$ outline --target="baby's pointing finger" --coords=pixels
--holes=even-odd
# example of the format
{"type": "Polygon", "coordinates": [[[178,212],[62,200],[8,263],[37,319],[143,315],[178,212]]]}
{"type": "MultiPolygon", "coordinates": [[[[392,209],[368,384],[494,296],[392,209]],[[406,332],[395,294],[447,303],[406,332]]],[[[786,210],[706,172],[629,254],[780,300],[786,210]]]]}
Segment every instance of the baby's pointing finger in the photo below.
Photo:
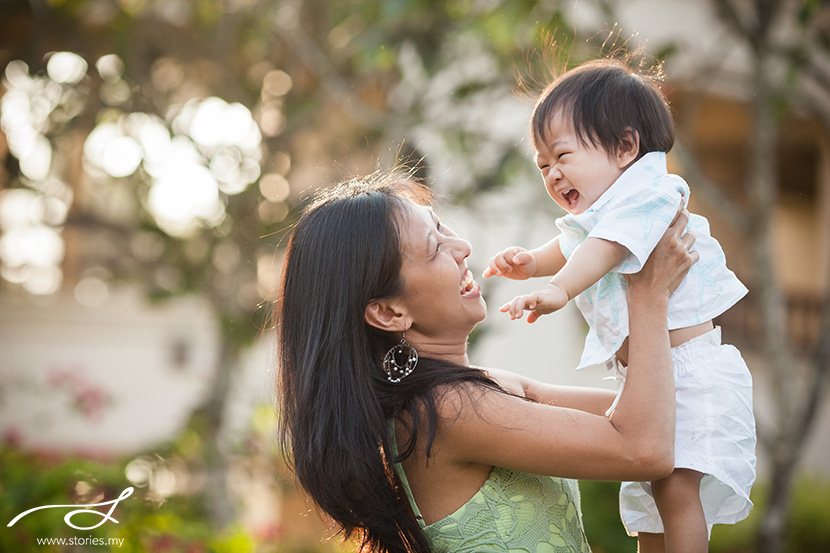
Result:
{"type": "Polygon", "coordinates": [[[502,274],[512,271],[512,266],[511,262],[507,259],[505,255],[500,255],[496,260],[497,265],[499,269],[502,274]]]}
{"type": "Polygon", "coordinates": [[[503,270],[500,265],[500,254],[490,259],[490,272],[491,276],[503,276],[503,270]]]}
{"type": "Polygon", "coordinates": [[[523,313],[525,302],[525,297],[516,297],[511,304],[511,315],[514,320],[521,317],[523,313]]]}

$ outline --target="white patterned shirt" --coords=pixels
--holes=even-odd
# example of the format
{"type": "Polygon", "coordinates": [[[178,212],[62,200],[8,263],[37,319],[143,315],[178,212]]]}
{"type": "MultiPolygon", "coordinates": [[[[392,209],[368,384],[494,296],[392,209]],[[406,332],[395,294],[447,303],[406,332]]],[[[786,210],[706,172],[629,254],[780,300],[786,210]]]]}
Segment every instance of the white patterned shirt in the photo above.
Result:
{"type": "MultiPolygon", "coordinates": [[[[561,231],[560,246],[563,254],[568,260],[575,249],[585,238],[592,237],[617,242],[630,251],[618,265],[596,283],[575,298],[575,302],[590,327],[578,369],[611,361],[629,333],[625,274],[638,272],[674,218],[681,204],[688,201],[690,191],[685,181],[678,176],[667,173],[666,154],[662,152],[649,152],[630,167],[583,213],[566,215],[555,222],[561,231]]],[[[693,249],[699,253],[699,259],[670,298],[668,309],[668,326],[670,330],[703,323],[725,312],[747,293],[747,289],[726,266],[724,253],[719,243],[711,236],[708,221],[702,216],[691,214],[687,228],[694,231],[696,239],[693,249]]]]}

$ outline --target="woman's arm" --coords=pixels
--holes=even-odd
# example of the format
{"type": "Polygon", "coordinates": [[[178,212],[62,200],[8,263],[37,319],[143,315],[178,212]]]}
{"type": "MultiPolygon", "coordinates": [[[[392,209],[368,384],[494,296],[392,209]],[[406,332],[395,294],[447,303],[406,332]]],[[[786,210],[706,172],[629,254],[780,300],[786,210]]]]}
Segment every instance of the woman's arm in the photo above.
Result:
{"type": "Polygon", "coordinates": [[[549,405],[579,410],[600,415],[604,415],[612,404],[616,394],[613,390],[578,386],[566,386],[543,383],[522,375],[498,369],[486,369],[490,376],[496,380],[502,387],[514,394],[525,397],[537,402],[549,405]]]}
{"type": "MultiPolygon", "coordinates": [[[[688,251],[694,239],[691,235],[680,237],[689,216],[683,212],[669,229],[642,271],[629,277],[630,354],[626,385],[616,408],[610,417],[561,407],[527,402],[519,398],[488,391],[479,392],[474,402],[463,402],[457,417],[440,432],[444,454],[452,457],[452,462],[499,466],[528,472],[578,478],[605,480],[652,480],[668,475],[673,468],[674,422],[674,390],[666,315],[668,299],[697,257],[697,253],[688,251]]],[[[460,404],[452,400],[454,410],[460,404]]]]}

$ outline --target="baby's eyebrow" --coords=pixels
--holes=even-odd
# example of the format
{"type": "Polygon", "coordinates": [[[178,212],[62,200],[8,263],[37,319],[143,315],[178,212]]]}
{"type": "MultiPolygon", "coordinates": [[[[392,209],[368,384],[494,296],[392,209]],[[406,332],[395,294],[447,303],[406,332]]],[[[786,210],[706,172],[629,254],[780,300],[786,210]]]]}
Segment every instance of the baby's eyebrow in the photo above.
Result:
{"type": "Polygon", "coordinates": [[[564,137],[556,139],[552,142],[551,146],[555,146],[562,143],[567,142],[568,139],[564,137]]]}

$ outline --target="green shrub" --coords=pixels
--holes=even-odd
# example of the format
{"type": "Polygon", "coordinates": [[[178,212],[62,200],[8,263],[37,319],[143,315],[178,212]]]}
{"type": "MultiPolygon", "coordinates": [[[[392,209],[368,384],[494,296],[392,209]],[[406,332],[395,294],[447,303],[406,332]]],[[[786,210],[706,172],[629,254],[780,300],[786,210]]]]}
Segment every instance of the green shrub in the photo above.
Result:
{"type": "Polygon", "coordinates": [[[636,539],[627,536],[619,515],[619,496],[620,482],[580,481],[580,489],[582,500],[583,521],[587,537],[593,553],[635,553],[637,549],[636,539]]]}
{"type": "MultiPolygon", "coordinates": [[[[827,553],[830,549],[830,481],[805,476],[800,478],[794,488],[790,527],[786,543],[786,553],[827,553]]],[[[636,553],[636,539],[627,536],[620,520],[618,500],[619,483],[580,481],[585,530],[594,553],[636,553]]],[[[751,497],[755,505],[748,518],[734,525],[714,525],[709,548],[710,553],[753,553],[756,549],[756,535],[766,501],[768,486],[764,483],[759,483],[754,486],[751,497]]]]}
{"type": "MultiPolygon", "coordinates": [[[[830,481],[808,476],[803,476],[798,479],[793,491],[789,530],[786,540],[786,553],[825,553],[830,551],[830,481]]],[[[765,483],[755,484],[751,497],[755,506],[749,518],[735,525],[718,525],[713,528],[710,553],[750,553],[756,550],[755,542],[757,529],[767,500],[768,487],[765,483]]]]}
{"type": "MultiPolygon", "coordinates": [[[[122,553],[253,553],[256,544],[240,528],[234,527],[222,532],[212,530],[199,497],[175,496],[164,499],[152,497],[147,488],[136,487],[132,495],[120,501],[111,516],[119,522],[108,521],[91,530],[81,530],[70,527],[63,520],[72,508],[54,508],[35,511],[21,518],[10,528],[5,526],[18,515],[35,507],[51,505],[86,505],[117,499],[124,489],[132,485],[125,477],[125,461],[106,462],[28,455],[9,448],[0,448],[0,516],[4,527],[0,532],[0,551],[55,553],[86,551],[118,551],[122,553]],[[37,544],[39,539],[91,540],[81,545],[37,544]],[[116,540],[121,546],[103,546],[89,545],[92,540],[116,540]]],[[[103,518],[81,513],[69,519],[76,526],[86,527],[98,524],[103,518]]],[[[99,506],[94,509],[106,514],[110,506],[99,506]]]]}

